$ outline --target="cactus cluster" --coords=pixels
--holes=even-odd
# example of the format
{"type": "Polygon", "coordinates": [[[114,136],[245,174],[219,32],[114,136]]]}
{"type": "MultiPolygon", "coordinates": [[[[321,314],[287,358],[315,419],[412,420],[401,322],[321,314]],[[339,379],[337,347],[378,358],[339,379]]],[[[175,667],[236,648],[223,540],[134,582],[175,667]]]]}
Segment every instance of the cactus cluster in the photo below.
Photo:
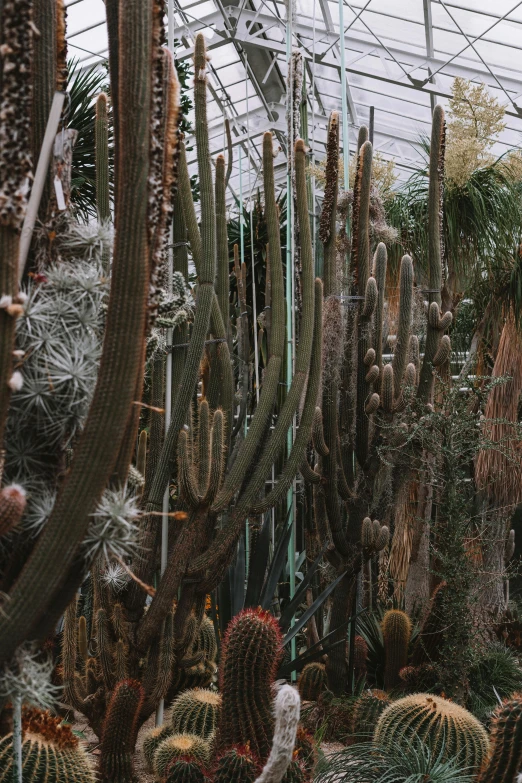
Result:
{"type": "Polygon", "coordinates": [[[415,694],[398,700],[389,705],[380,717],[375,729],[374,740],[379,744],[391,748],[408,743],[415,736],[428,746],[435,757],[443,753],[445,758],[458,757],[464,766],[478,771],[487,757],[489,749],[489,739],[486,731],[480,722],[464,708],[443,698],[427,694],[415,694]]]}
{"type": "MultiPolygon", "coordinates": [[[[96,776],[93,762],[83,748],[69,726],[63,725],[60,719],[38,709],[33,708],[24,710],[22,721],[23,740],[22,745],[22,766],[24,783],[96,783],[96,776]]],[[[8,734],[0,738],[0,783],[10,783],[13,779],[13,734],[8,734]]]]}

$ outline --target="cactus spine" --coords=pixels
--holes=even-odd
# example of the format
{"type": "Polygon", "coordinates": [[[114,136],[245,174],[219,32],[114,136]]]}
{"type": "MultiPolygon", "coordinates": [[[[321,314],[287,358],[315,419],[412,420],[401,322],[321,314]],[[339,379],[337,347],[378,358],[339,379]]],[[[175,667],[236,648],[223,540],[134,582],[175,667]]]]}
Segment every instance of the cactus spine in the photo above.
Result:
{"type": "Polygon", "coordinates": [[[304,667],[299,680],[298,687],[301,698],[306,701],[313,701],[318,699],[321,693],[325,690],[327,685],[325,664],[320,663],[310,663],[304,667]]]}
{"type": "Polygon", "coordinates": [[[183,758],[175,760],[168,766],[164,780],[167,783],[205,783],[205,777],[199,765],[194,761],[189,758],[186,759],[183,758]]]}
{"type": "Polygon", "coordinates": [[[230,623],[224,639],[220,675],[222,695],[222,707],[218,727],[218,747],[224,751],[234,746],[250,743],[253,753],[264,763],[270,753],[274,724],[272,693],[272,686],[281,654],[281,633],[277,622],[270,613],[262,610],[247,609],[238,614],[230,623]]]}
{"type": "Polygon", "coordinates": [[[153,765],[154,755],[161,742],[170,736],[174,733],[172,727],[168,722],[164,724],[153,728],[146,733],[143,739],[142,749],[149,771],[153,773],[153,765]]]}
{"type": "Polygon", "coordinates": [[[260,767],[259,761],[252,753],[249,746],[234,746],[221,755],[217,760],[213,779],[214,783],[254,783],[259,773],[260,767]]]}
{"type": "Polygon", "coordinates": [[[479,770],[487,757],[489,749],[489,742],[487,733],[479,721],[465,709],[454,703],[433,695],[423,694],[415,694],[395,701],[383,712],[375,729],[374,741],[392,748],[405,743],[415,737],[430,747],[435,758],[444,751],[445,758],[458,756],[463,766],[479,770]]]}
{"type": "Polygon", "coordinates": [[[386,693],[378,689],[372,689],[364,692],[356,702],[353,708],[352,719],[352,731],[355,741],[364,741],[369,739],[373,736],[377,722],[384,711],[390,703],[390,699],[386,693]]]}
{"type": "Polygon", "coordinates": [[[397,610],[389,610],[384,616],[382,623],[382,628],[385,650],[385,684],[386,690],[390,690],[395,687],[400,683],[399,671],[408,664],[408,649],[411,636],[411,622],[408,616],[404,612],[397,610]]]}
{"type": "Polygon", "coordinates": [[[188,733],[196,735],[209,740],[215,733],[221,705],[221,696],[213,691],[200,688],[182,692],[175,700],[172,707],[171,725],[173,734],[188,733]]]}
{"type": "Polygon", "coordinates": [[[485,761],[482,769],[477,779],[477,783],[516,783],[522,764],[522,697],[514,695],[495,710],[492,720],[490,733],[491,747],[489,756],[485,761]]]}

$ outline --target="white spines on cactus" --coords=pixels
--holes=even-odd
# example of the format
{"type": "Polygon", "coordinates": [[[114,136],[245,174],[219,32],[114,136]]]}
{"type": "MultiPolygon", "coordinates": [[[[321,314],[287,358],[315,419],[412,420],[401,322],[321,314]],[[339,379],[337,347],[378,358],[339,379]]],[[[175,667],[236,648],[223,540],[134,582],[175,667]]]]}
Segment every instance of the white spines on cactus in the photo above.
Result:
{"type": "Polygon", "coordinates": [[[255,783],[280,783],[289,765],[292,760],[300,713],[300,697],[296,689],[286,684],[280,688],[275,700],[275,726],[271,752],[260,776],[256,779],[255,783]]]}

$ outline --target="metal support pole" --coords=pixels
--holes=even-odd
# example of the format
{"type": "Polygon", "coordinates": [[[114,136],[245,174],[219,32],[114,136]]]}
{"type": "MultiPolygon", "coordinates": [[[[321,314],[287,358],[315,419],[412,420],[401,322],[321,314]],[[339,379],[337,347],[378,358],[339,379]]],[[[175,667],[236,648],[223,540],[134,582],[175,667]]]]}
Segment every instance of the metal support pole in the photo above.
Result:
{"type": "Polygon", "coordinates": [[[339,0],[339,15],[340,37],[341,78],[342,112],[342,128],[343,150],[344,191],[349,191],[349,139],[348,116],[347,85],[346,87],[347,76],[345,52],[344,21],[344,0],[339,0]]]}

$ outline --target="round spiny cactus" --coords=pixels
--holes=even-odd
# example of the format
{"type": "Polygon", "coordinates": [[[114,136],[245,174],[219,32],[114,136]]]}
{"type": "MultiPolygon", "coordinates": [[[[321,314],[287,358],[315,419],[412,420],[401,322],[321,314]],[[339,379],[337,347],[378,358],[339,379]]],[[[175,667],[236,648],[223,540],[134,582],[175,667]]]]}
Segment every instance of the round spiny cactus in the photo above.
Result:
{"type": "Polygon", "coordinates": [[[496,709],[493,715],[491,726],[491,751],[478,777],[478,783],[512,783],[517,780],[517,776],[522,767],[522,694],[515,694],[496,709]]]}
{"type": "Polygon", "coordinates": [[[188,733],[197,735],[207,740],[215,733],[221,704],[221,696],[213,691],[201,688],[196,688],[180,694],[173,703],[171,720],[172,732],[177,734],[188,733]]]}
{"type": "Polygon", "coordinates": [[[365,691],[355,703],[353,710],[352,717],[351,732],[357,742],[368,740],[373,736],[377,722],[381,715],[390,703],[390,699],[384,691],[377,689],[365,691]]]}
{"type": "Polygon", "coordinates": [[[177,734],[166,738],[159,745],[154,753],[153,764],[154,773],[161,781],[165,776],[168,766],[175,760],[184,757],[192,759],[203,767],[207,765],[210,759],[211,747],[209,743],[196,735],[188,734],[177,734]]]}
{"type": "Polygon", "coordinates": [[[458,756],[463,766],[478,770],[487,756],[489,748],[488,736],[484,728],[476,718],[464,708],[443,698],[427,694],[415,694],[403,698],[389,705],[379,719],[374,735],[374,741],[381,745],[393,748],[406,744],[416,737],[429,747],[435,758],[443,752],[446,758],[458,756]]]}
{"type": "Polygon", "coordinates": [[[382,622],[382,632],[384,641],[385,655],[385,686],[387,691],[397,686],[401,682],[399,674],[400,670],[406,666],[408,661],[408,651],[411,635],[412,627],[410,619],[407,614],[399,610],[390,610],[385,613],[382,622]]]}
{"type": "Polygon", "coordinates": [[[245,745],[249,743],[254,753],[264,763],[270,754],[274,725],[272,686],[275,678],[282,651],[282,633],[276,619],[267,611],[259,609],[247,609],[238,614],[230,623],[224,638],[220,673],[222,697],[222,707],[219,720],[218,735],[218,747],[223,751],[235,745],[245,745]]]}
{"type": "Polygon", "coordinates": [[[282,783],[307,783],[311,779],[306,770],[302,762],[298,759],[294,758],[290,763],[285,774],[282,779],[282,783]]]}
{"type": "Polygon", "coordinates": [[[199,764],[190,758],[181,758],[173,761],[168,766],[164,780],[164,783],[205,783],[205,776],[199,764]]]}
{"type": "Polygon", "coordinates": [[[153,761],[156,750],[162,741],[174,733],[170,723],[165,723],[146,732],[144,737],[142,746],[143,752],[149,771],[153,772],[153,761]]]}
{"type": "Polygon", "coordinates": [[[261,770],[261,766],[259,762],[250,750],[249,746],[234,746],[219,757],[216,764],[213,779],[214,783],[254,783],[261,770]]]}
{"type": "Polygon", "coordinates": [[[320,695],[327,687],[327,683],[326,668],[324,664],[318,662],[314,662],[306,665],[303,670],[299,679],[298,686],[299,693],[303,701],[314,701],[318,699],[320,695]]]}
{"type": "MultiPolygon", "coordinates": [[[[96,783],[96,777],[93,766],[88,755],[80,745],[78,739],[72,732],[71,728],[61,724],[61,719],[37,709],[25,709],[22,721],[23,742],[22,747],[23,783],[96,783]]],[[[13,779],[13,735],[9,734],[0,738],[0,783],[10,783],[13,779]]]]}

